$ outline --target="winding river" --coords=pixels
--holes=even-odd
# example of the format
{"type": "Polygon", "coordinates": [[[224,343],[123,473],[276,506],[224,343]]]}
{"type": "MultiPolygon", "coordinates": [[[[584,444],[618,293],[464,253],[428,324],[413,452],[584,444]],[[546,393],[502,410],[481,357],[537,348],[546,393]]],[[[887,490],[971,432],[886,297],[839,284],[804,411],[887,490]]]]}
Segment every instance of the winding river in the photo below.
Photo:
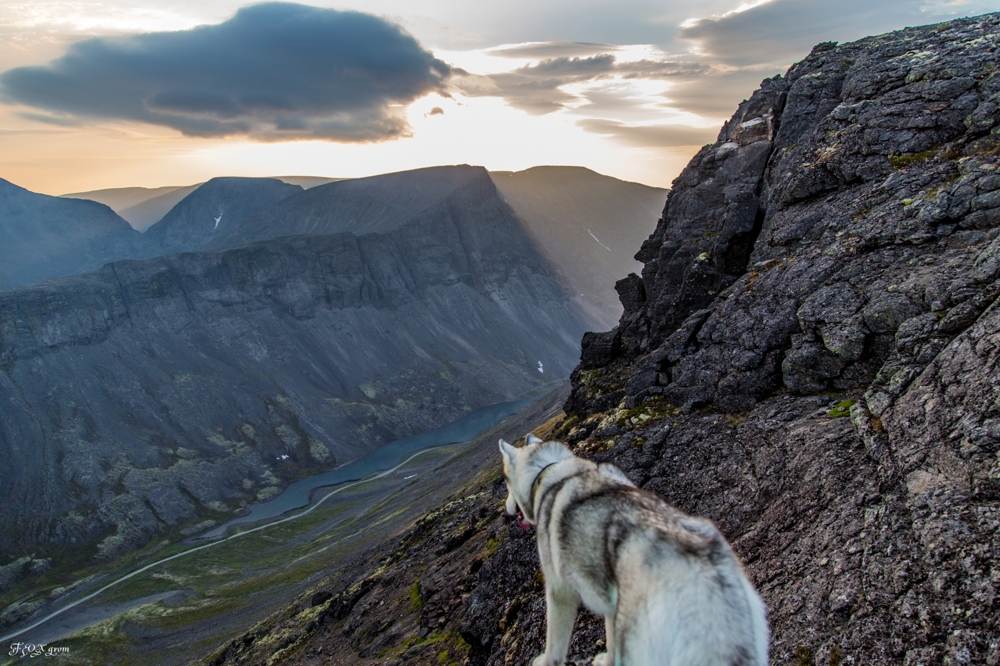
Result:
{"type": "MultiPolygon", "coordinates": [[[[424,451],[442,446],[470,441],[502,419],[516,413],[538,398],[541,391],[537,389],[527,397],[513,401],[491,405],[476,411],[464,418],[438,429],[396,440],[351,463],[295,482],[280,495],[272,500],[251,505],[249,513],[235,518],[197,537],[209,542],[158,560],[109,582],[90,594],[69,603],[0,638],[1,643],[28,632],[71,609],[96,597],[106,590],[162,564],[275,525],[298,519],[310,513],[331,497],[359,483],[391,474],[424,451]],[[310,497],[314,490],[337,485],[310,506],[310,497]],[[226,532],[235,526],[250,523],[261,523],[227,536],[226,532]],[[281,518],[283,514],[306,506],[306,510],[281,518]]],[[[71,630],[83,629],[90,622],[75,627],[71,630]]]]}
{"type": "Polygon", "coordinates": [[[197,536],[198,540],[219,538],[236,526],[270,520],[293,510],[308,506],[314,490],[362,479],[371,474],[385,470],[399,464],[404,458],[416,452],[430,448],[469,441],[505,417],[516,413],[537,398],[531,397],[513,401],[494,404],[478,410],[460,420],[440,428],[397,440],[376,449],[363,457],[332,470],[311,476],[292,483],[278,496],[270,500],[250,505],[249,511],[197,536]]]}

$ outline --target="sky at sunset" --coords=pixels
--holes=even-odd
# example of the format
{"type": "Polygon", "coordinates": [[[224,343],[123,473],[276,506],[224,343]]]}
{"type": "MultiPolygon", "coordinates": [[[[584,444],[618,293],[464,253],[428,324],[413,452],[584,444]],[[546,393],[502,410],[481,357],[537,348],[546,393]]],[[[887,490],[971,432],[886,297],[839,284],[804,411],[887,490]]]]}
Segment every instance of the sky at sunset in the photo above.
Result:
{"type": "Polygon", "coordinates": [[[875,33],[1000,10],[1000,0],[697,0],[513,0],[486,3],[467,0],[387,0],[244,4],[234,0],[107,0],[103,2],[52,0],[0,0],[0,178],[48,194],[127,186],[187,185],[216,176],[309,175],[355,177],[441,164],[473,163],[494,170],[518,170],[541,164],[580,165],[620,178],[665,188],[699,147],[714,140],[721,124],[764,78],[780,73],[821,41],[848,41],[875,33]]]}

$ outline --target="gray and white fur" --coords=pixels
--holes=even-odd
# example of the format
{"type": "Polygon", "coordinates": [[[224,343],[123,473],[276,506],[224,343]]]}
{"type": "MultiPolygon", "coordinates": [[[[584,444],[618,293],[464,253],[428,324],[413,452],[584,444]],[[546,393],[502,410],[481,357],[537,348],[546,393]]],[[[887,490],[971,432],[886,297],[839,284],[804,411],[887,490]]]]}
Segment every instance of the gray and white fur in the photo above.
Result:
{"type": "Polygon", "coordinates": [[[543,442],[529,433],[526,446],[518,448],[499,440],[508,492],[506,510],[524,524],[537,526],[537,541],[546,590],[547,624],[545,652],[533,661],[533,666],[557,666],[564,663],[579,604],[605,617],[608,651],[593,658],[594,666],[766,666],[768,662],[768,631],[765,606],[746,576],[737,557],[712,521],[683,514],[656,494],[636,487],[621,470],[610,464],[597,464],[575,456],[561,442],[543,442]]]}

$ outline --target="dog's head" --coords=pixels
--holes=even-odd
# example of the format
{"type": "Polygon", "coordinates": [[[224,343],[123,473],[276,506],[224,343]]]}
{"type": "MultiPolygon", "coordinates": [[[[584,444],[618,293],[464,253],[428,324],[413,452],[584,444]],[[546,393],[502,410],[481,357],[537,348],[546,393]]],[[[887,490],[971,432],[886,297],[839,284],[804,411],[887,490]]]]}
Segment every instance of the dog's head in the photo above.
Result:
{"type": "Polygon", "coordinates": [[[563,444],[556,442],[545,442],[529,433],[526,438],[526,444],[522,447],[516,447],[501,439],[499,445],[503,462],[503,470],[508,492],[506,503],[506,510],[508,514],[517,516],[518,522],[525,529],[534,524],[535,520],[532,493],[535,482],[545,468],[561,460],[572,457],[572,453],[563,444]]]}

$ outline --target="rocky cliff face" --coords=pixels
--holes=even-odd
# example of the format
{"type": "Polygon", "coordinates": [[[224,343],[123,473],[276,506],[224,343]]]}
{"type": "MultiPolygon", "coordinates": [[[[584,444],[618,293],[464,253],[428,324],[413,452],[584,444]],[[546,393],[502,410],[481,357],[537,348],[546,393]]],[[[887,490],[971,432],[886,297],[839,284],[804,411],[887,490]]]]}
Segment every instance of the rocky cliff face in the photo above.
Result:
{"type": "Polygon", "coordinates": [[[426,214],[386,233],[338,234],[264,242],[226,251],[174,255],[156,260],[115,262],[96,272],[5,293],[0,306],[0,456],[7,460],[0,492],[3,561],[28,554],[58,553],[67,544],[85,545],[107,558],[199,517],[219,517],[248,501],[269,497],[307,469],[331,467],[393,439],[444,425],[479,407],[521,395],[573,369],[579,337],[588,326],[517,219],[506,213],[484,170],[477,190],[499,214],[486,219],[426,214]]]}
{"type": "MultiPolygon", "coordinates": [[[[922,29],[837,47],[824,43],[784,77],[766,82],[723,128],[717,143],[702,150],[674,184],[663,219],[636,256],[645,263],[641,280],[634,277],[618,285],[626,310],[618,330],[585,340],[582,370],[646,359],[623,394],[633,403],[655,394],[681,405],[712,404],[726,411],[747,410],[780,385],[801,393],[865,387],[895,350],[893,337],[901,324],[920,313],[945,315],[992,280],[993,233],[996,225],[993,158],[997,79],[990,68],[996,54],[972,36],[990,30],[956,22],[941,29],[922,29]]],[[[573,411],[583,413],[593,410],[583,392],[577,390],[573,411]]]]}
{"type": "Polygon", "coordinates": [[[0,179],[0,259],[0,290],[96,269],[108,261],[137,254],[142,246],[140,234],[107,206],[96,202],[47,196],[31,192],[0,179]]]}
{"type": "Polygon", "coordinates": [[[998,304],[1000,293],[1000,205],[997,150],[999,17],[991,15],[875,37],[842,46],[823,43],[784,77],[766,81],[722,129],[718,142],[698,153],[673,186],[662,221],[638,254],[644,272],[617,285],[626,310],[615,332],[587,336],[567,411],[580,420],[571,438],[605,449],[645,484],[687,509],[716,519],[741,553],[771,610],[775,661],[784,663],[803,645],[825,658],[837,651],[858,663],[994,663],[1000,660],[993,565],[998,552],[1000,415],[998,304]],[[672,413],[675,407],[684,413],[648,426],[652,414],[672,413]]]}
{"type": "MultiPolygon", "coordinates": [[[[732,542],[770,609],[773,664],[1000,664],[1000,615],[997,610],[1000,513],[1000,190],[998,124],[1000,16],[990,15],[902,31],[841,46],[822,44],[784,76],[766,81],[676,180],[658,228],[639,251],[644,271],[617,284],[625,312],[615,331],[587,335],[564,419],[546,428],[585,455],[621,465],[641,486],[657,491],[682,509],[713,518],[732,542]]],[[[404,537],[428,544],[384,553],[392,571],[363,563],[358,579],[330,586],[307,626],[288,615],[230,644],[218,662],[252,663],[253,645],[283,631],[288,663],[313,663],[319,657],[378,664],[372,644],[408,663],[433,663],[447,649],[474,664],[523,664],[542,651],[544,604],[534,541],[500,515],[502,479],[452,504],[404,537]],[[409,638],[392,633],[404,624],[379,606],[407,583],[422,594],[418,632],[409,638]],[[460,533],[459,546],[431,548],[460,533]]],[[[571,648],[571,663],[588,663],[604,633],[599,620],[584,615],[571,648]]]]}

